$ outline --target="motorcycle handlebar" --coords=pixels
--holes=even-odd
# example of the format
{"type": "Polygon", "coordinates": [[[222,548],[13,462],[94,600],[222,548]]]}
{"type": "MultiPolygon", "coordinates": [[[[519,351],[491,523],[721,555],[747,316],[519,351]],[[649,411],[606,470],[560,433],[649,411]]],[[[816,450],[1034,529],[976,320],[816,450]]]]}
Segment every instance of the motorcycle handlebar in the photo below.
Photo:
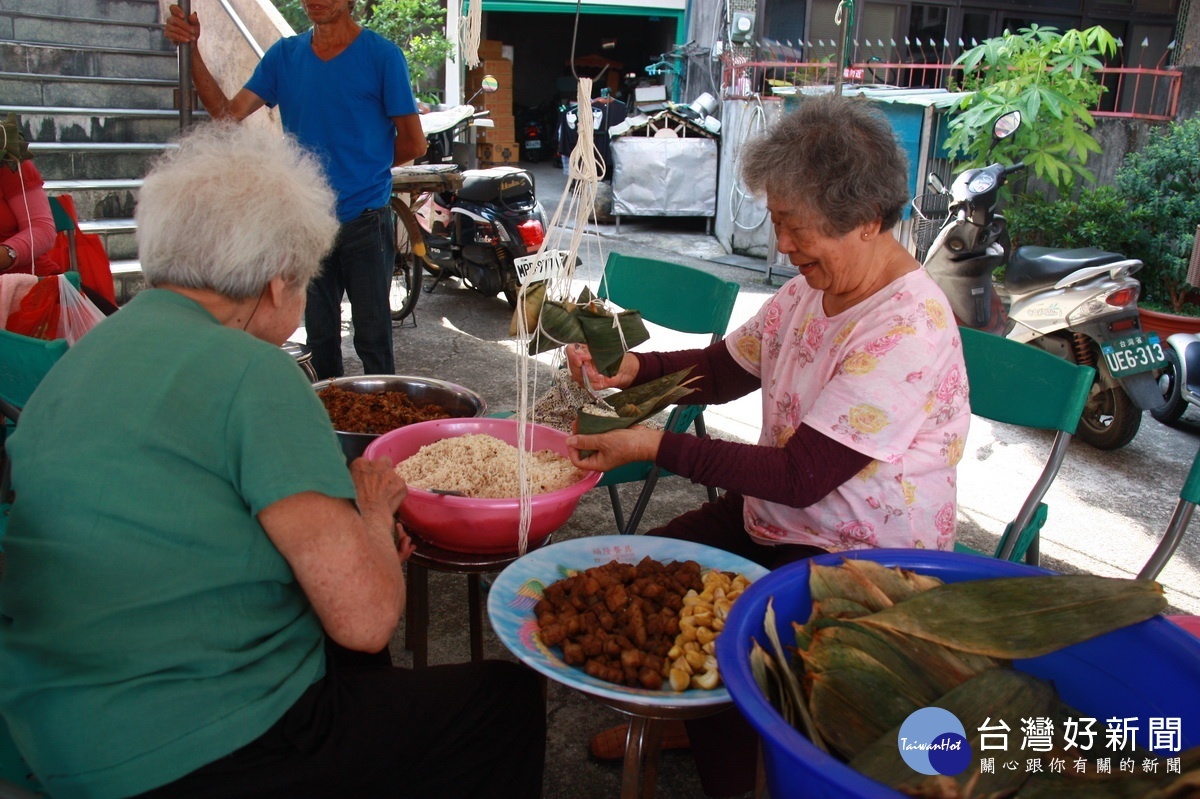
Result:
{"type": "Polygon", "coordinates": [[[1024,170],[1026,166],[1023,162],[1019,162],[1009,167],[1006,167],[1004,171],[1005,175],[1011,174],[1020,171],[1024,170]]]}

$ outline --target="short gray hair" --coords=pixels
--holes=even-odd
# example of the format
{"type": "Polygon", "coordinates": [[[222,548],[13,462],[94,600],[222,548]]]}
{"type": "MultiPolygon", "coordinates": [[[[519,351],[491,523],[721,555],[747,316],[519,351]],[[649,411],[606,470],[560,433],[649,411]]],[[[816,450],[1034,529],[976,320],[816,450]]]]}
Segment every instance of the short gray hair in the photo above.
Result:
{"type": "Polygon", "coordinates": [[[258,296],[272,278],[281,277],[304,288],[320,269],[320,261],[331,248],[338,230],[334,195],[317,160],[289,136],[235,123],[209,123],[196,126],[154,164],[142,183],[135,212],[139,258],[148,284],[212,290],[233,300],[258,296]]]}
{"type": "Polygon", "coordinates": [[[868,222],[880,221],[882,231],[890,231],[898,222],[909,199],[907,158],[887,120],[864,99],[831,94],[803,98],[795,111],[788,113],[742,150],[741,176],[749,191],[770,196],[787,205],[804,208],[821,215],[824,234],[841,236],[868,222]]]}

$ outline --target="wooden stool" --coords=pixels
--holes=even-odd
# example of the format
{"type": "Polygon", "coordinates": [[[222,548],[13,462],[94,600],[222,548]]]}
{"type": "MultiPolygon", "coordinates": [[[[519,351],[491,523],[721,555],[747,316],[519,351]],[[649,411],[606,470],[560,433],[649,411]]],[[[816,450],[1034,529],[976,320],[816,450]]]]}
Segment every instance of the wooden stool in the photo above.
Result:
{"type": "MultiPolygon", "coordinates": [[[[429,621],[428,570],[450,573],[466,574],[468,579],[468,607],[471,660],[477,662],[483,660],[483,604],[481,582],[481,574],[503,569],[521,556],[516,550],[499,553],[463,553],[445,549],[424,541],[418,532],[409,529],[409,534],[416,547],[409,560],[406,587],[406,609],[405,648],[413,652],[413,668],[425,668],[428,664],[428,625],[429,621]]],[[[530,547],[530,551],[551,543],[552,535],[530,547]]]]}

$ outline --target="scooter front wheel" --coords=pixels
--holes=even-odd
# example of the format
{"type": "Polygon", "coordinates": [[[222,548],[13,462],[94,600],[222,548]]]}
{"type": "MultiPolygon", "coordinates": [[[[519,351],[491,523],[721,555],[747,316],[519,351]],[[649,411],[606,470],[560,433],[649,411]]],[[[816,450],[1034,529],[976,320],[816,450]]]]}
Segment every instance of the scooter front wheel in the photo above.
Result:
{"type": "Polygon", "coordinates": [[[1105,388],[1097,375],[1076,431],[1076,437],[1101,450],[1116,450],[1126,445],[1134,439],[1140,427],[1142,412],[1121,387],[1105,388]]]}
{"type": "Polygon", "coordinates": [[[1165,424],[1173,424],[1185,413],[1188,403],[1184,398],[1180,378],[1182,371],[1180,361],[1176,352],[1168,347],[1164,347],[1167,363],[1158,379],[1158,384],[1166,404],[1161,408],[1151,411],[1152,416],[1157,420],[1165,424]]]}

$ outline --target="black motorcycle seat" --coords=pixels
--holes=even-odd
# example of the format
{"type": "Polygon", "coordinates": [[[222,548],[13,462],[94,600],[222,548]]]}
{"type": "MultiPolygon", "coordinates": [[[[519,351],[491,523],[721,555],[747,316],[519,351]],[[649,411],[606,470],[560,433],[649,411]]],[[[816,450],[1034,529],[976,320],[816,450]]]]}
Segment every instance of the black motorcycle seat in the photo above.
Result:
{"type": "Polygon", "coordinates": [[[1062,278],[1080,269],[1111,264],[1126,258],[1122,255],[1093,248],[1062,249],[1033,246],[1023,246],[1016,249],[1009,258],[1005,273],[1005,285],[1011,292],[1024,293],[1052,286],[1062,278]]]}
{"type": "Polygon", "coordinates": [[[469,201],[485,203],[522,195],[532,195],[534,191],[533,179],[529,172],[523,169],[512,167],[498,166],[485,169],[464,171],[463,176],[463,184],[456,194],[461,198],[469,201]]]}

